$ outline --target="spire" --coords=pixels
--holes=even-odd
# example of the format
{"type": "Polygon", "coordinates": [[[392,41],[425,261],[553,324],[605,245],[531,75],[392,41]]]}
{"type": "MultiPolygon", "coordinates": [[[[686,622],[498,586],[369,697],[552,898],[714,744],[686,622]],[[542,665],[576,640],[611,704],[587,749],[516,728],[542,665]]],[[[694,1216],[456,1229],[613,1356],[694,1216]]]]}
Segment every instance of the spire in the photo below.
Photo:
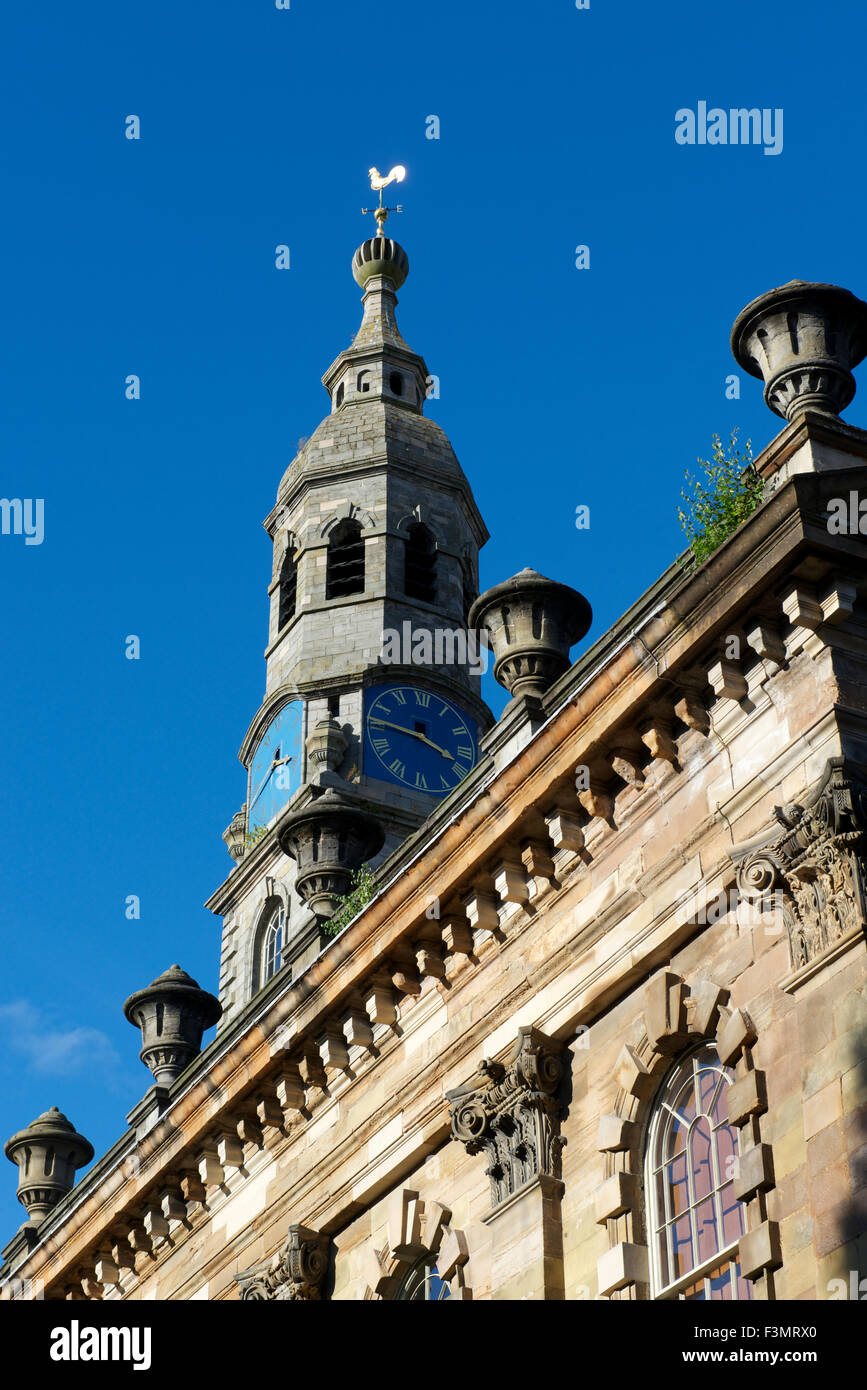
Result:
{"type": "MultiPolygon", "coordinates": [[[[352,275],[364,292],[362,321],[350,347],[340,354],[321,380],[332,398],[332,409],[383,400],[421,414],[427,387],[428,373],[423,359],[410,348],[401,335],[396,320],[397,292],[407,280],[410,260],[402,246],[383,232],[389,212],[401,212],[401,205],[391,208],[382,205],[382,191],[389,183],[402,181],[407,171],[399,164],[385,177],[374,167],[370,171],[371,187],[379,191],[379,205],[372,210],[377,222],[377,233],[358,246],[352,261],[352,275]]],[[[371,209],[361,210],[366,216],[371,209]]]]}

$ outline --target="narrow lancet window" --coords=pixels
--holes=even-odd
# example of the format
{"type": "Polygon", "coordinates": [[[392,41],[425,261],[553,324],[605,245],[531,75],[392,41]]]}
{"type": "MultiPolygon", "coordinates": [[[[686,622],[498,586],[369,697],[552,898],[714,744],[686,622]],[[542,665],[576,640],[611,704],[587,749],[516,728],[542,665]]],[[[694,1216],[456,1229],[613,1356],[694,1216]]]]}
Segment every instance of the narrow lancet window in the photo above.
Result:
{"type": "Polygon", "coordinates": [[[326,574],[326,598],[330,599],[363,592],[365,584],[364,544],[360,523],[351,519],[345,519],[336,526],[329,539],[326,574]]]}
{"type": "Polygon", "coordinates": [[[433,535],[423,523],[415,523],[409,527],[409,533],[405,543],[405,564],[404,591],[407,597],[419,599],[423,601],[433,603],[436,598],[436,545],[433,535]]]}

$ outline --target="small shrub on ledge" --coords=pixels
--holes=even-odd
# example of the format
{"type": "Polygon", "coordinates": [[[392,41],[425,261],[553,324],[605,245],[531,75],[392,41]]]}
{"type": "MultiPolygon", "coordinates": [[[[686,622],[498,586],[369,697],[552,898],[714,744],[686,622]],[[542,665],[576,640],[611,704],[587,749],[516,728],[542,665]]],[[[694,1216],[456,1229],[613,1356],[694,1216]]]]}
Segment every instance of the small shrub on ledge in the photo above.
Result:
{"type": "Polygon", "coordinates": [[[687,509],[678,509],[678,518],[687,540],[690,553],[685,562],[696,568],[712,555],[749,515],[757,509],[763,499],[764,484],[754,465],[750,439],[741,451],[737,446],[738,430],[733,428],[727,448],[723,446],[720,435],[712,436],[712,460],[697,459],[705,474],[704,480],[696,480],[687,470],[684,477],[692,492],[680,492],[687,509]]]}
{"type": "Polygon", "coordinates": [[[378,889],[378,884],[374,875],[368,867],[364,865],[359,869],[352,872],[352,890],[340,900],[341,904],[322,929],[325,936],[334,937],[372,900],[378,889]]]}

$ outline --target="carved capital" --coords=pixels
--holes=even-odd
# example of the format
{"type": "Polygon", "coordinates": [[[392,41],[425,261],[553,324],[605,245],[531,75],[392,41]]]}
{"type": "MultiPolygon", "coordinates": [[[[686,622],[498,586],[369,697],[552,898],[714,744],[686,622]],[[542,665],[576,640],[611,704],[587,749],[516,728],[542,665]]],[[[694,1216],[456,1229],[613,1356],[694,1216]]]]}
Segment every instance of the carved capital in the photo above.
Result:
{"type": "Polygon", "coordinates": [[[802,802],[774,808],[772,826],[752,841],[733,848],[730,856],[737,867],[737,890],[750,901],[760,905],[770,902],[772,893],[779,891],[793,970],[800,970],[834,951],[842,940],[865,928],[865,829],[867,825],[867,783],[846,768],[844,758],[829,759],[822,780],[802,802]]]}
{"type": "Polygon", "coordinates": [[[282,1249],[265,1263],[235,1276],[241,1287],[241,1299],[245,1301],[269,1301],[273,1300],[318,1301],[328,1264],[329,1238],[301,1225],[292,1225],[282,1249]]]}
{"type": "Polygon", "coordinates": [[[485,1059],[469,1084],[446,1093],[450,1105],[453,1136],[464,1144],[469,1154],[485,1153],[493,1208],[542,1174],[560,1178],[560,1153],[564,1141],[559,1134],[563,1107],[564,1046],[533,1027],[521,1028],[511,1054],[505,1064],[485,1059]]]}

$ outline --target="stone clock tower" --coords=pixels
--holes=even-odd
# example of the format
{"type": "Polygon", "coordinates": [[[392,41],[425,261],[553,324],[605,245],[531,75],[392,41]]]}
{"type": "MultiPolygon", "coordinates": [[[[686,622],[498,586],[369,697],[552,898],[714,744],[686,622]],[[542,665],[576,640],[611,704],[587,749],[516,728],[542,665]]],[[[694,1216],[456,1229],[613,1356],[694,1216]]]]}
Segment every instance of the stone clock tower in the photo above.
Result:
{"type": "Polygon", "coordinates": [[[224,1024],[279,975],[284,984],[312,961],[323,945],[323,930],[362,862],[377,863],[399,845],[473,768],[492,715],[480,699],[478,654],[467,631],[467,611],[478,593],[478,552],[488,535],[462,469],[442,429],[423,414],[430,377],[424,360],[402,339],[395,317],[398,291],[408,276],[409,262],[403,247],[383,234],[386,209],[378,209],[379,234],[359,246],[351,270],[363,292],[363,320],[351,345],[339,354],[322,379],[331,401],[330,412],[293,460],[278,486],[276,505],[264,523],[273,544],[265,698],[244,736],[239,756],[247,772],[247,799],[224,835],[236,867],[207,905],[224,919],[220,990],[224,1024]]]}

